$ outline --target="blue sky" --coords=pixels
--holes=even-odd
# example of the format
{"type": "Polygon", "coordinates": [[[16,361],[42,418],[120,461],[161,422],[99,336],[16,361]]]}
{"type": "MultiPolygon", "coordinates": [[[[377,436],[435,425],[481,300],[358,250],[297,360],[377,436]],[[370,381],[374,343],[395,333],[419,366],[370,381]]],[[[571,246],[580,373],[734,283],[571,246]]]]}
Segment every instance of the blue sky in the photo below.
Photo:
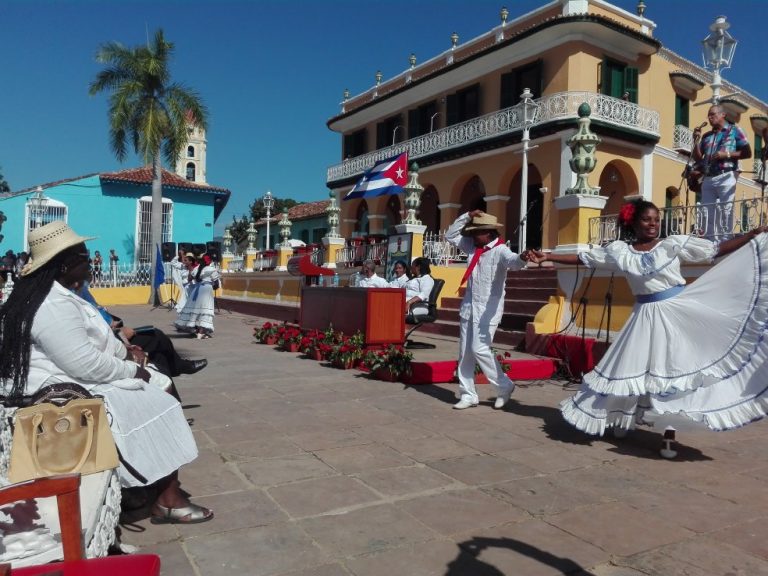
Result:
{"type": "MultiPolygon", "coordinates": [[[[326,128],[327,120],[338,113],[344,88],[356,95],[370,87],[379,68],[387,79],[406,69],[411,51],[421,62],[450,47],[450,34],[456,30],[462,43],[499,24],[499,9],[506,3],[512,19],[546,2],[530,0],[387,0],[199,1],[195,0],[45,1],[3,0],[0,4],[0,169],[13,190],[84,174],[134,167],[141,163],[133,156],[121,165],[109,150],[105,96],[89,97],[88,85],[100,68],[93,57],[101,43],[114,40],[131,47],[144,42],[159,27],[176,46],[171,68],[174,79],[198,90],[210,110],[207,173],[209,183],[231,189],[233,198],[217,223],[217,232],[269,188],[277,196],[306,201],[327,198],[326,169],[340,160],[340,137],[326,128]]],[[[712,1],[708,0],[647,0],[646,16],[657,23],[656,35],[668,48],[700,64],[700,43],[716,15],[725,14],[732,25],[730,32],[739,41],[733,67],[722,75],[764,100],[768,99],[765,69],[759,58],[768,6],[765,0],[712,1]]],[[[634,12],[637,0],[617,0],[613,3],[634,12]]]]}

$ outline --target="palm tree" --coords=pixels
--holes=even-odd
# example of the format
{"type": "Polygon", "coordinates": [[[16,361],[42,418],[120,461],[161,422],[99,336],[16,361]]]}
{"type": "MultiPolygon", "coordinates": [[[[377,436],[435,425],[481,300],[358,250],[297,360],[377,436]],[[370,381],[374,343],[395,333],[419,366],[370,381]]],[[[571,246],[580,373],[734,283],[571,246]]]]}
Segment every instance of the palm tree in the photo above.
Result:
{"type": "Polygon", "coordinates": [[[197,93],[182,85],[171,82],[169,63],[174,46],[165,39],[160,28],[151,43],[130,49],[116,42],[110,42],[101,46],[96,55],[97,61],[105,65],[90,85],[89,92],[92,96],[103,91],[111,92],[109,99],[110,145],[118,160],[122,162],[126,157],[128,141],[132,143],[135,152],[143,157],[145,164],[151,164],[153,169],[151,223],[152,293],[150,302],[158,302],[158,297],[154,290],[157,261],[157,247],[162,241],[162,155],[169,166],[174,167],[181,151],[188,141],[187,128],[190,121],[202,129],[207,130],[207,110],[197,93]]]}

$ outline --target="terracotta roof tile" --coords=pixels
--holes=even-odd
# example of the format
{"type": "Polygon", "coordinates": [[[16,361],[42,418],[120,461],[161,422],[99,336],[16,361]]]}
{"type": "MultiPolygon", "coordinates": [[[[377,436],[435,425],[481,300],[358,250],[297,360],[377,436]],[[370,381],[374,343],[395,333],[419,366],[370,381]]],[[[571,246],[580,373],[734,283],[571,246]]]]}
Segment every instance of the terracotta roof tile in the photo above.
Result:
{"type": "MultiPolygon", "coordinates": [[[[153,173],[151,166],[143,166],[145,167],[128,169],[115,172],[107,172],[99,174],[100,179],[104,182],[123,182],[137,184],[146,184],[151,185],[153,173]]],[[[224,193],[229,194],[229,190],[222,188],[194,182],[188,180],[176,174],[163,169],[162,172],[162,178],[163,186],[167,187],[202,191],[216,193],[224,193]]]]}

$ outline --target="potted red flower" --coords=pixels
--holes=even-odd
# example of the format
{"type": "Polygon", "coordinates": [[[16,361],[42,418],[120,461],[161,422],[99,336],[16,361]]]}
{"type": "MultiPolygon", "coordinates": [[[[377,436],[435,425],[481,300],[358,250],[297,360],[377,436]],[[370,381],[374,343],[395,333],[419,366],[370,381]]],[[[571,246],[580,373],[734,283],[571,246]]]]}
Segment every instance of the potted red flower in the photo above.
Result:
{"type": "Polygon", "coordinates": [[[413,354],[402,347],[404,346],[390,345],[383,349],[370,351],[365,358],[365,363],[374,378],[386,381],[395,382],[402,378],[410,376],[411,372],[411,362],[413,358],[413,354]]]}
{"type": "Polygon", "coordinates": [[[254,337],[260,342],[269,345],[274,345],[277,341],[277,336],[278,326],[268,321],[263,323],[260,328],[254,328],[254,337]]]}
{"type": "Polygon", "coordinates": [[[300,329],[294,326],[284,325],[278,328],[277,337],[277,344],[284,350],[291,352],[298,352],[300,348],[300,344],[302,337],[302,333],[300,329]]]}

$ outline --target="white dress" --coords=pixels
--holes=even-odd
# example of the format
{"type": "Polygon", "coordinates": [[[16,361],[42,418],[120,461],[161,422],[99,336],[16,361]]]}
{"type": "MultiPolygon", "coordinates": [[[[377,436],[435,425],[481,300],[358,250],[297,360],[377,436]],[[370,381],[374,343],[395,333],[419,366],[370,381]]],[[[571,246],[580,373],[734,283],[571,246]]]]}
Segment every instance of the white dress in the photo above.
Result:
{"type": "MultiPolygon", "coordinates": [[[[35,315],[31,331],[30,366],[25,394],[32,395],[43,386],[70,381],[79,384],[95,395],[103,397],[114,440],[123,458],[147,479],[148,484],[165,477],[197,457],[196,443],[179,403],[170,395],[134,377],[137,364],[126,359],[127,351],[95,308],[55,281],[53,287],[35,315]]],[[[119,472],[121,482],[125,487],[145,485],[120,465],[119,472]]]]}
{"type": "Polygon", "coordinates": [[[176,328],[183,331],[193,331],[198,328],[202,328],[206,332],[214,332],[214,309],[215,305],[213,283],[220,279],[220,273],[213,265],[203,267],[199,280],[196,279],[199,267],[189,273],[194,282],[190,285],[185,306],[179,314],[175,323],[176,328]]]}
{"type": "Polygon", "coordinates": [[[625,325],[594,370],[586,375],[578,393],[561,404],[561,411],[568,422],[588,433],[602,435],[606,427],[632,428],[646,410],[661,414],[682,414],[715,430],[733,429],[763,417],[768,411],[768,339],[766,334],[768,315],[768,235],[762,234],[708,270],[691,285],[682,289],[685,281],[680,272],[680,262],[711,262],[717,252],[717,244],[704,239],[686,236],[671,236],[661,241],[649,252],[641,252],[620,241],[579,255],[585,265],[612,270],[624,274],[637,301],[625,325]]]}
{"type": "Polygon", "coordinates": [[[171,262],[172,277],[174,285],[176,285],[179,291],[179,297],[174,309],[179,312],[184,308],[187,298],[187,284],[188,272],[186,267],[183,262],[180,262],[177,255],[171,262]]]}

